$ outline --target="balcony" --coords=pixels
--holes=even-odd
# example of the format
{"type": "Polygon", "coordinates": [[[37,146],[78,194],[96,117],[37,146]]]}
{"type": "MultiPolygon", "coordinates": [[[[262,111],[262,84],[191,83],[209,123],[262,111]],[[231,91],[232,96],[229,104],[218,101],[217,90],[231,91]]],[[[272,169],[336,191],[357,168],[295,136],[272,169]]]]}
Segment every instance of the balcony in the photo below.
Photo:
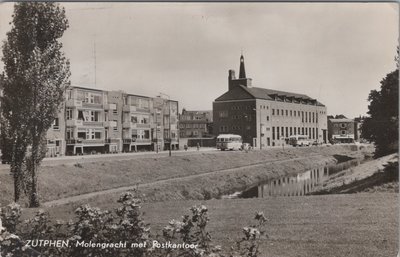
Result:
{"type": "Polygon", "coordinates": [[[66,123],[67,127],[70,127],[83,126],[83,121],[81,120],[71,119],[73,120],[67,120],[66,123]]]}
{"type": "Polygon", "coordinates": [[[83,101],[74,99],[70,99],[66,101],[66,107],[82,107],[82,102],[83,101]]]}
{"type": "Polygon", "coordinates": [[[82,102],[82,107],[97,109],[103,109],[103,105],[100,103],[96,103],[82,102]]]}
{"type": "Polygon", "coordinates": [[[116,110],[117,108],[116,104],[104,104],[104,109],[107,110],[116,110]]]}
{"type": "Polygon", "coordinates": [[[126,105],[124,105],[123,108],[123,112],[135,112],[136,110],[136,106],[126,105]]]}
{"type": "Polygon", "coordinates": [[[105,121],[104,123],[103,121],[103,126],[106,127],[117,127],[117,122],[115,121],[105,121]]]}
{"type": "Polygon", "coordinates": [[[127,122],[123,122],[123,128],[136,128],[136,123],[131,123],[133,122],[125,121],[127,122]]]}
{"type": "Polygon", "coordinates": [[[67,140],[66,141],[67,145],[104,145],[105,141],[106,140],[100,139],[69,139],[67,140]]]}
{"type": "Polygon", "coordinates": [[[105,143],[108,144],[113,144],[114,143],[115,144],[120,142],[120,139],[113,138],[109,138],[105,140],[105,143]]]}
{"type": "Polygon", "coordinates": [[[145,139],[129,138],[125,138],[127,139],[123,139],[123,143],[126,144],[133,144],[131,143],[136,144],[134,143],[139,144],[144,144],[142,143],[150,144],[151,142],[151,140],[149,139],[145,139]]]}
{"type": "Polygon", "coordinates": [[[138,128],[150,128],[150,124],[143,124],[137,123],[136,126],[138,128]]]}
{"type": "Polygon", "coordinates": [[[83,121],[83,125],[85,126],[98,127],[103,127],[103,122],[99,121],[83,121]]]}

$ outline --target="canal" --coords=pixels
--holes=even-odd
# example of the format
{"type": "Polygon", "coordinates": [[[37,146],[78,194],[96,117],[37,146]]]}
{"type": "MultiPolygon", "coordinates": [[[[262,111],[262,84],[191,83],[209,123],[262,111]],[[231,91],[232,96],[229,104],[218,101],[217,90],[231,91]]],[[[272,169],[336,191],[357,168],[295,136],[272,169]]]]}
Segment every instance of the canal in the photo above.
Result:
{"type": "Polygon", "coordinates": [[[353,159],[335,164],[324,166],[314,168],[298,174],[296,175],[284,176],[261,183],[246,190],[241,192],[237,192],[231,195],[222,198],[263,198],[277,196],[303,196],[312,193],[317,186],[321,185],[331,177],[342,171],[360,165],[360,159],[353,159]]]}

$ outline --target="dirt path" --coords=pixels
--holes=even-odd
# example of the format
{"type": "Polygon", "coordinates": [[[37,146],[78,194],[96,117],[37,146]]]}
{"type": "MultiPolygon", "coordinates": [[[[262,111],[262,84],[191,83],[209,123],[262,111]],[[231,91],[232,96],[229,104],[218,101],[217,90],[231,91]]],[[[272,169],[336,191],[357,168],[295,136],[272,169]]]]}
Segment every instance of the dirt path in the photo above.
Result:
{"type": "Polygon", "coordinates": [[[232,172],[237,171],[243,169],[261,167],[266,164],[277,164],[284,163],[290,161],[306,160],[314,157],[323,156],[319,154],[312,154],[306,157],[302,157],[287,159],[288,158],[280,159],[274,159],[270,160],[249,165],[246,165],[227,169],[217,170],[200,174],[184,176],[182,177],[165,179],[152,182],[120,187],[88,193],[59,199],[43,203],[43,207],[49,207],[61,205],[88,199],[94,197],[109,194],[119,193],[135,189],[140,189],[144,187],[156,187],[161,184],[173,181],[177,182],[185,180],[191,180],[202,177],[209,176],[210,174],[214,175],[227,172],[232,172]]]}

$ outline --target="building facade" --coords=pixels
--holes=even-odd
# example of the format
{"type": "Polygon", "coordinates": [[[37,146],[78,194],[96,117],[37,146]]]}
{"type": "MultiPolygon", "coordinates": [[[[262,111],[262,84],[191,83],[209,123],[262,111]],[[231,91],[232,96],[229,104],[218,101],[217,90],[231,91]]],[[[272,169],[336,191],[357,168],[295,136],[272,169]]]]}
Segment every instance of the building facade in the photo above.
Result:
{"type": "Polygon", "coordinates": [[[178,101],[157,97],[149,97],[130,94],[120,91],[108,91],[82,87],[69,87],[65,92],[65,99],[60,108],[57,116],[47,134],[47,157],[93,153],[113,153],[148,150],[160,150],[173,149],[179,149],[178,108],[178,101]]]}
{"type": "Polygon", "coordinates": [[[351,119],[343,118],[331,118],[329,119],[328,120],[328,131],[329,141],[332,142],[347,143],[351,143],[358,139],[358,130],[357,132],[358,123],[351,119]]]}
{"type": "Polygon", "coordinates": [[[212,133],[212,121],[213,123],[212,115],[212,111],[190,111],[183,109],[181,114],[179,118],[179,124],[180,138],[196,138],[209,137],[212,133]]]}
{"type": "Polygon", "coordinates": [[[307,95],[274,90],[252,86],[252,79],[246,77],[244,61],[243,55],[240,60],[240,65],[239,78],[236,78],[234,70],[229,70],[228,79],[228,91],[216,99],[213,103],[214,132],[216,135],[229,133],[241,135],[244,143],[249,143],[256,148],[262,149],[267,147],[284,145],[288,142],[285,139],[292,135],[307,135],[310,139],[320,143],[327,142],[327,118],[326,114],[327,108],[321,103],[307,95]]]}
{"type": "Polygon", "coordinates": [[[74,87],[67,90],[66,97],[66,110],[65,108],[66,128],[67,154],[75,154],[91,152],[103,152],[108,153],[138,151],[147,150],[147,151],[169,149],[170,143],[172,149],[179,149],[178,120],[178,102],[173,100],[166,99],[159,97],[154,98],[138,95],[128,94],[121,91],[105,91],[79,87],[74,87]]]}

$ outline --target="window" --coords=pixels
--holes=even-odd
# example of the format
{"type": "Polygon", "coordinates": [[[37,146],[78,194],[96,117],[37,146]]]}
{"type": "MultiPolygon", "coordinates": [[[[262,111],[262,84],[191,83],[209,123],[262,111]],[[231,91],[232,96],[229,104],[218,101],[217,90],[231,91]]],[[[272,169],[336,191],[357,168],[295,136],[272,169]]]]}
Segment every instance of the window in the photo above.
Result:
{"type": "Polygon", "coordinates": [[[131,118],[131,122],[135,124],[138,122],[138,117],[136,115],[132,115],[131,118]]]}
{"type": "Polygon", "coordinates": [[[77,135],[78,139],[86,139],[86,132],[78,131],[77,135]]]}
{"type": "Polygon", "coordinates": [[[290,116],[292,116],[292,110],[290,110],[290,116]]]}
{"type": "Polygon", "coordinates": [[[220,111],[219,113],[219,117],[222,118],[227,118],[228,116],[228,111],[224,110],[226,111],[220,111]]]}
{"type": "Polygon", "coordinates": [[[52,130],[59,130],[60,129],[59,122],[59,118],[55,118],[53,122],[52,128],[54,129],[52,130]]]}
{"type": "Polygon", "coordinates": [[[279,128],[280,127],[276,127],[276,132],[278,141],[280,139],[279,128]]]}
{"type": "Polygon", "coordinates": [[[73,133],[73,129],[69,128],[67,128],[66,135],[67,139],[73,139],[74,138],[73,133]]]}
{"type": "Polygon", "coordinates": [[[269,116],[266,116],[267,121],[269,121],[269,116]]]}
{"type": "Polygon", "coordinates": [[[115,131],[118,131],[118,122],[119,121],[115,120],[114,121],[116,125],[117,126],[113,127],[114,132],[115,131]]]}
{"type": "Polygon", "coordinates": [[[272,115],[275,115],[275,109],[272,109],[272,115]]]}
{"type": "Polygon", "coordinates": [[[66,118],[67,120],[71,120],[73,118],[72,113],[72,109],[68,108],[66,110],[66,118]]]}
{"type": "Polygon", "coordinates": [[[287,117],[288,115],[288,110],[285,111],[286,115],[287,117]]]}
{"type": "Polygon", "coordinates": [[[341,128],[345,128],[346,126],[346,124],[344,123],[342,123],[340,124],[341,128]]]}
{"type": "Polygon", "coordinates": [[[113,112],[114,115],[118,115],[118,110],[116,109],[114,109],[113,112]]]}

